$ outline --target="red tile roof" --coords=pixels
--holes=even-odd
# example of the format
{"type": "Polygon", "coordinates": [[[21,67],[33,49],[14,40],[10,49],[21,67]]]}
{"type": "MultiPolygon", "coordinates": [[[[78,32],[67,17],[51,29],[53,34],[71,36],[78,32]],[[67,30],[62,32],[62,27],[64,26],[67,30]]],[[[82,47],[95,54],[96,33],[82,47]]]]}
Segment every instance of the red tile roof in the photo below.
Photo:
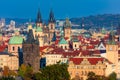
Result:
{"type": "Polygon", "coordinates": [[[103,63],[104,58],[88,58],[88,62],[89,61],[91,65],[94,65],[98,63],[98,61],[102,61],[103,63]]]}
{"type": "Polygon", "coordinates": [[[79,65],[83,60],[83,58],[70,58],[69,61],[73,61],[74,64],[79,65]]]}
{"type": "MultiPolygon", "coordinates": [[[[95,65],[99,62],[97,61],[102,61],[103,63],[104,59],[105,58],[86,58],[88,60],[91,65],[95,65]]],[[[86,59],[84,58],[70,58],[69,61],[74,61],[72,62],[76,65],[78,65],[84,60],[82,59],[86,59]]]]}
{"type": "Polygon", "coordinates": [[[1,47],[0,45],[0,52],[4,52],[5,48],[7,48],[7,46],[6,45],[2,45],[1,47]]]}

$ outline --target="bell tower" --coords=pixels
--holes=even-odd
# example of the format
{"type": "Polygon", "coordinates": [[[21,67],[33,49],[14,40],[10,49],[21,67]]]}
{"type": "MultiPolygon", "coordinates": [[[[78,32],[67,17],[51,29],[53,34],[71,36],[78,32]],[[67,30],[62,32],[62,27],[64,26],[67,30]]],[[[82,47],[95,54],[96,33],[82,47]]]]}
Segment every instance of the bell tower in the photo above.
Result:
{"type": "Polygon", "coordinates": [[[106,58],[115,65],[115,71],[117,75],[118,73],[118,59],[119,61],[118,54],[118,45],[115,41],[115,37],[114,39],[115,35],[115,34],[113,30],[112,30],[109,35],[109,40],[107,44],[106,45],[106,58]]]}
{"type": "Polygon", "coordinates": [[[66,18],[64,25],[64,37],[66,37],[70,39],[71,33],[71,24],[69,20],[69,18],[66,18]]]}

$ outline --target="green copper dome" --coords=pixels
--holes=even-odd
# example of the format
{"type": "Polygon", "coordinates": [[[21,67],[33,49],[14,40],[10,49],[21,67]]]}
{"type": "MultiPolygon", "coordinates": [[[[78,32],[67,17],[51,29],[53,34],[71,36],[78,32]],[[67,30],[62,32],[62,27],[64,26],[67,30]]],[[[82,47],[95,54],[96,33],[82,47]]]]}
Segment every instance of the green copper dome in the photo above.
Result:
{"type": "Polygon", "coordinates": [[[59,43],[60,44],[68,44],[68,42],[63,38],[62,38],[59,43]]]}
{"type": "Polygon", "coordinates": [[[36,32],[42,32],[42,28],[41,27],[37,27],[36,32]]]}
{"type": "Polygon", "coordinates": [[[22,36],[14,36],[10,38],[9,44],[22,44],[23,40],[22,36]]]}

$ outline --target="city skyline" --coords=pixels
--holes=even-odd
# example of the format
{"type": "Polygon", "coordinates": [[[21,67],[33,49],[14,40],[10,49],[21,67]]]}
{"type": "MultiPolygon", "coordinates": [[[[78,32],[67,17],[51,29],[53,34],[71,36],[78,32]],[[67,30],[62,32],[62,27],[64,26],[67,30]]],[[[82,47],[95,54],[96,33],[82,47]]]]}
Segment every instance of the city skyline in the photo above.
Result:
{"type": "Polygon", "coordinates": [[[53,1],[48,0],[44,1],[40,0],[33,0],[35,1],[29,0],[24,0],[26,1],[22,0],[18,1],[14,0],[10,1],[11,0],[1,0],[0,3],[0,17],[5,18],[3,17],[8,18],[30,18],[35,19],[36,17],[37,12],[39,7],[42,15],[43,20],[44,19],[48,19],[48,13],[50,12],[50,8],[51,10],[52,8],[56,18],[59,19],[67,17],[73,18],[74,17],[79,17],[92,15],[103,14],[119,14],[120,12],[119,4],[120,2],[119,0],[93,0],[95,1],[89,0],[78,0],[74,1],[70,0],[59,0],[61,1],[55,0],[51,0],[53,1]]]}

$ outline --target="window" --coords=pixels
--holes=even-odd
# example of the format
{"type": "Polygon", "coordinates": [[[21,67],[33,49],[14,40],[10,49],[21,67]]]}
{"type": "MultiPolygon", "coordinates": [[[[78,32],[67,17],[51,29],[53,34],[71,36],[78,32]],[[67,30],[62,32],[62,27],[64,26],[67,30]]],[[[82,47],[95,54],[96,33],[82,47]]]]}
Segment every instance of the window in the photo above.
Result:
{"type": "Polygon", "coordinates": [[[76,48],[76,43],[75,46],[76,48]]]}
{"type": "Polygon", "coordinates": [[[53,29],[53,25],[51,25],[51,29],[53,29]]]}
{"type": "Polygon", "coordinates": [[[65,48],[66,49],[67,49],[66,45],[65,48]]]}
{"type": "Polygon", "coordinates": [[[13,47],[13,52],[15,49],[15,47],[13,47]]]}
{"type": "Polygon", "coordinates": [[[63,46],[60,47],[63,49],[63,46]]]}

